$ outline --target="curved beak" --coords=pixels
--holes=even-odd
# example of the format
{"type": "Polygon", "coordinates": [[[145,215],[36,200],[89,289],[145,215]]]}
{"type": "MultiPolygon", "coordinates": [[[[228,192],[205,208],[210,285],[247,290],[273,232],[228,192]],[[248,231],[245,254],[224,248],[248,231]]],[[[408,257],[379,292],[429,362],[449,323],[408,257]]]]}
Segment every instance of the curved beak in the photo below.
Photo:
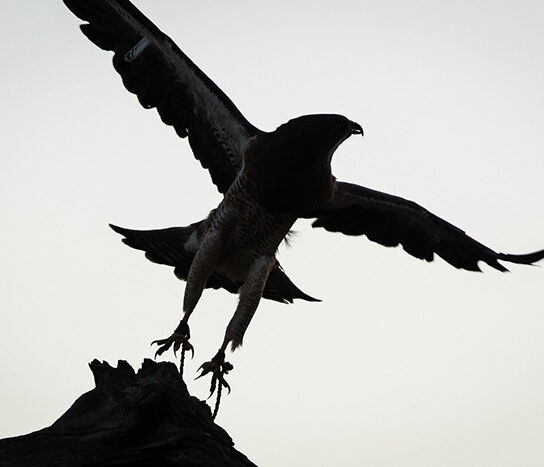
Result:
{"type": "Polygon", "coordinates": [[[364,133],[363,129],[361,125],[355,122],[351,121],[349,121],[351,132],[351,134],[359,134],[364,135],[364,133]]]}

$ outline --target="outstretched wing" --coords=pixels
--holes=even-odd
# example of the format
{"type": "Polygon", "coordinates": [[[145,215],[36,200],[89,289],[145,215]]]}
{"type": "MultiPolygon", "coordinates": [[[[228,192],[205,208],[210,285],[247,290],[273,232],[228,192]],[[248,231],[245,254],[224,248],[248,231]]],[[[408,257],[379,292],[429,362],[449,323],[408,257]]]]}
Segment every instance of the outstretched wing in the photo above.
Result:
{"type": "MultiPolygon", "coordinates": [[[[155,230],[133,230],[111,225],[112,229],[123,236],[123,242],[132,248],[144,251],[146,258],[155,263],[173,266],[175,275],[181,280],[186,281],[195,254],[194,249],[187,246],[191,241],[201,222],[185,227],[177,227],[155,230]]],[[[300,299],[308,301],[320,301],[301,291],[288,277],[277,262],[269,275],[263,293],[263,298],[285,303],[292,303],[294,299],[300,299]]],[[[232,293],[238,293],[238,289],[244,284],[233,282],[221,274],[215,272],[207,279],[206,288],[218,289],[222,288],[232,293]]]]}
{"type": "Polygon", "coordinates": [[[312,227],[321,227],[332,232],[339,232],[349,235],[366,235],[370,240],[385,246],[396,246],[400,244],[409,255],[431,262],[436,254],[452,265],[457,268],[475,271],[481,271],[477,262],[482,261],[501,272],[507,270],[498,260],[524,264],[531,264],[544,258],[544,250],[529,254],[517,255],[498,253],[473,239],[462,230],[433,214],[415,202],[353,184],[336,182],[333,200],[324,208],[312,213],[304,217],[316,217],[312,227]]]}
{"type": "Polygon", "coordinates": [[[113,64],[120,75],[127,90],[137,95],[140,102],[145,108],[157,108],[163,122],[174,127],[180,137],[187,137],[195,156],[210,173],[213,182],[223,194],[228,188],[242,167],[243,155],[251,139],[261,132],[247,121],[229,98],[163,33],[128,0],[63,0],[67,7],[77,16],[88,23],[81,26],[82,32],[101,49],[114,51],[113,64]]]}

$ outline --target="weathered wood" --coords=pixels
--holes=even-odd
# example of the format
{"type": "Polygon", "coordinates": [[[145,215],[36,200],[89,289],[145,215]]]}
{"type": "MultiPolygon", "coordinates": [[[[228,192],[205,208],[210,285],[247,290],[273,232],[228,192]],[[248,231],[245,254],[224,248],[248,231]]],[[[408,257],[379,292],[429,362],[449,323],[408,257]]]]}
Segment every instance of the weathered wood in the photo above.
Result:
{"type": "Polygon", "coordinates": [[[14,467],[45,466],[150,466],[255,466],[243,454],[234,449],[234,444],[227,432],[213,422],[210,410],[206,403],[190,395],[174,363],[157,363],[146,358],[137,374],[126,361],[119,361],[116,369],[105,362],[95,360],[89,365],[93,373],[96,387],[78,398],[70,408],[50,427],[26,435],[0,440],[0,465],[14,467]]]}

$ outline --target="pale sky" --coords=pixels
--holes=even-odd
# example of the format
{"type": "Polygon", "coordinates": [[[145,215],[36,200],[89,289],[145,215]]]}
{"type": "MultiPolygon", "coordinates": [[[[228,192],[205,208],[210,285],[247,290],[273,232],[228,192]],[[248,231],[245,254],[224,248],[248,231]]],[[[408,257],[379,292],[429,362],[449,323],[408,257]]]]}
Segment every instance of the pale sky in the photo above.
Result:
{"type": "MultiPolygon", "coordinates": [[[[484,274],[456,270],[440,259],[430,264],[414,259],[398,248],[385,248],[369,241],[310,229],[308,221],[299,221],[293,248],[281,248],[279,257],[290,278],[308,294],[324,299],[320,304],[300,302],[287,306],[263,300],[246,334],[243,348],[228,357],[235,367],[228,380],[234,389],[223,401],[217,421],[251,460],[262,466],[388,466],[495,467],[544,465],[544,268],[512,265],[507,275],[483,266],[484,274]]],[[[544,3],[533,1],[319,1],[229,2],[141,0],[133,2],[229,95],[249,121],[264,130],[271,130],[292,117],[310,113],[340,113],[364,125],[365,138],[351,137],[335,154],[332,167],[337,178],[413,199],[497,251],[522,254],[544,248],[544,157],[544,3]]],[[[96,358],[113,363],[124,358],[136,367],[153,353],[149,342],[169,335],[180,319],[184,286],[167,267],[153,264],[122,244],[107,223],[142,229],[186,225],[202,218],[221,200],[206,171],[194,159],[187,144],[152,111],[145,111],[125,88],[111,65],[111,54],[98,49],[78,31],[79,22],[59,0],[3,1],[0,30],[2,65],[0,208],[1,217],[0,438],[27,433],[52,424],[81,393],[95,387],[87,363],[96,358]]],[[[215,354],[236,304],[236,296],[207,290],[191,318],[195,359],[186,363],[188,389],[201,398],[207,397],[208,380],[191,381],[199,365],[215,354]]]]}

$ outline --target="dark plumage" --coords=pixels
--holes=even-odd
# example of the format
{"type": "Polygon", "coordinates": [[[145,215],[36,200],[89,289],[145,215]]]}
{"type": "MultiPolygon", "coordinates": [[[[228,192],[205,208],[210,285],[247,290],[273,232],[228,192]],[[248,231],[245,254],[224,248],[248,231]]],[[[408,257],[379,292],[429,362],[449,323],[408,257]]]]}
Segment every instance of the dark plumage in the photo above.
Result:
{"type": "MultiPolygon", "coordinates": [[[[153,262],[174,267],[174,274],[181,280],[186,281],[195,254],[191,251],[186,251],[184,245],[203,222],[198,222],[186,227],[176,227],[147,231],[127,229],[109,224],[112,229],[123,236],[123,242],[130,247],[144,251],[146,258],[153,262]]],[[[263,298],[285,303],[293,303],[294,299],[301,299],[309,301],[320,301],[304,293],[294,285],[284,272],[280,265],[277,261],[269,275],[263,291],[263,298]]],[[[222,288],[232,293],[237,293],[243,283],[233,281],[215,271],[208,279],[206,283],[206,288],[218,289],[222,288]]]]}
{"type": "Polygon", "coordinates": [[[339,232],[349,235],[366,235],[368,239],[388,247],[401,245],[406,252],[415,257],[431,262],[436,254],[456,268],[474,271],[481,271],[477,263],[481,261],[502,272],[508,271],[498,260],[521,264],[531,264],[544,258],[544,250],[529,254],[518,255],[498,253],[471,238],[462,230],[428,211],[417,203],[395,196],[353,184],[336,181],[334,198],[329,204],[304,216],[317,218],[311,226],[324,228],[332,232],[339,232]]]}
{"type": "Polygon", "coordinates": [[[216,356],[203,366],[203,373],[213,372],[212,384],[226,385],[222,376],[231,368],[224,361],[224,351],[230,342],[235,349],[240,344],[261,297],[289,303],[298,298],[311,301],[315,300],[298,289],[284,273],[275,257],[277,248],[297,218],[316,218],[312,226],[349,235],[365,235],[371,240],[386,246],[402,245],[405,251],[418,258],[431,262],[436,254],[458,269],[479,270],[478,262],[482,261],[501,271],[507,270],[499,261],[530,264],[544,258],[544,250],[526,255],[514,255],[498,253],[469,237],[460,229],[436,216],[412,201],[352,184],[336,181],[331,172],[330,160],[338,146],[351,135],[364,133],[361,126],[340,115],[308,115],[296,118],[267,133],[250,124],[225,94],[164,34],[127,0],[63,0],[69,9],[86,23],[81,26],[83,33],[100,48],[114,52],[113,63],[126,88],[136,95],[144,108],[156,108],[162,120],[173,127],[181,138],[187,137],[195,156],[210,173],[213,182],[224,196],[222,202],[203,220],[186,227],[147,231],[138,231],[112,226],[128,246],[145,251],[150,261],[173,266],[177,277],[187,281],[183,308],[185,315],[171,338],[159,341],[159,354],[171,347],[190,349],[188,320],[205,287],[223,288],[240,296],[238,307],[226,330],[225,338],[216,356]]]}

